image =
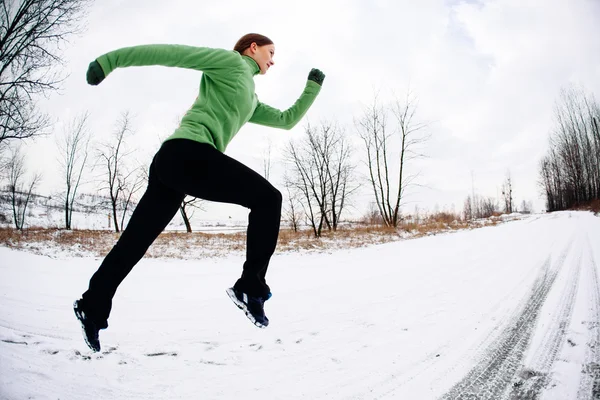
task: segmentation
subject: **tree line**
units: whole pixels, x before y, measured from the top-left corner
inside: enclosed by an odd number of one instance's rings
[[[553,130],[550,135],[548,152],[539,164],[540,186],[545,196],[547,211],[553,211],[569,209],[585,205],[600,198],[600,108],[594,97],[580,88],[571,87],[562,91],[554,112],[555,120]]]

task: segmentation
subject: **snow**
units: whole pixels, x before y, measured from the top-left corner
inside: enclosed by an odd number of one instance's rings
[[[264,331],[253,326],[224,293],[240,274],[243,255],[197,260],[143,259],[118,289],[108,329],[101,332],[102,353],[93,353],[85,346],[71,304],[84,291],[100,260],[91,257],[43,256],[0,247],[0,399],[434,399],[476,395],[479,399],[522,398],[567,399],[600,397],[600,287],[598,283],[600,259],[600,218],[586,212],[565,212],[541,215],[531,215],[495,226],[438,235],[356,249],[316,253],[278,253],[273,258],[268,276],[274,295],[265,308],[271,323]],[[535,397],[515,397],[527,393]]]

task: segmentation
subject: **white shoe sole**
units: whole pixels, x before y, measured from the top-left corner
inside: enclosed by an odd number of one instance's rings
[[[256,326],[264,330],[267,326],[257,321],[247,308],[247,304],[239,300],[235,294],[232,288],[228,288],[226,292],[235,305],[240,309],[243,310],[248,319]]]
[[[79,322],[81,327],[84,340],[86,344],[91,350],[95,352],[99,352],[100,350],[101,349],[96,350],[90,343],[87,338],[87,333],[86,335],[85,327],[82,320],[82,316],[77,312],[77,301],[75,301],[73,305],[73,308],[76,316]]]

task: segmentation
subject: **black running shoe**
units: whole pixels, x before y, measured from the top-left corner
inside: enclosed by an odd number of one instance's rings
[[[87,316],[85,312],[81,306],[81,300],[74,301],[74,311],[77,318],[81,324],[84,336],[84,339],[89,348],[95,352],[99,352],[101,348],[99,340],[99,330],[96,324],[89,318]]]
[[[243,310],[248,318],[259,328],[267,328],[269,321],[264,312],[264,302],[270,298],[270,294],[266,298],[250,296],[232,287],[226,290],[228,295],[237,307]]]

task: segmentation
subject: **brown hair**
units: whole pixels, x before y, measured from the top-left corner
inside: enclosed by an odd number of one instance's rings
[[[234,50],[241,54],[250,47],[252,43],[256,43],[259,46],[269,45],[274,43],[267,37],[259,34],[253,33],[249,33],[240,38],[234,47]]]

